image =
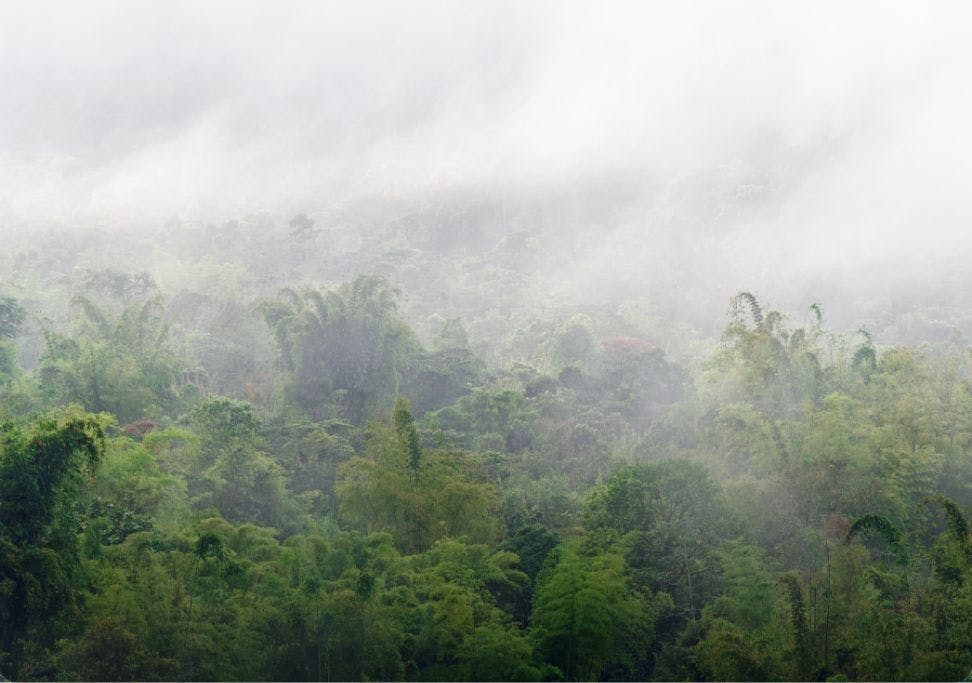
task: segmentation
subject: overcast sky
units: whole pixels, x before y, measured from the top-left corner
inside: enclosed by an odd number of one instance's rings
[[[252,211],[310,211],[363,193],[427,199],[455,187],[488,193],[571,193],[612,214],[609,233],[634,237],[665,228],[656,195],[667,192],[702,218],[717,196],[748,194],[768,208],[732,230],[755,232],[784,251],[798,244],[803,259],[831,258],[838,238],[848,259],[873,252],[903,255],[916,248],[952,253],[968,251],[972,168],[972,6],[967,3],[763,3],[367,2],[6,2],[0,7],[0,220],[6,230],[51,221],[93,220],[121,226],[173,216],[221,221]],[[605,187],[615,180],[626,183],[622,207]]]

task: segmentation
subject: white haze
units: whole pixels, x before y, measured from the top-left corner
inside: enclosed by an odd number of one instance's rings
[[[365,197],[393,200],[420,211],[445,197],[482,196],[565,232],[565,258],[545,275],[543,287],[572,291],[639,287],[646,270],[666,271],[665,286],[712,285],[722,306],[726,293],[751,286],[765,290],[793,278],[826,289],[852,269],[889,282],[962,267],[970,254],[972,143],[972,7],[963,3],[711,3],[411,2],[394,3],[164,2],[4,3],[0,18],[0,235],[44,225],[92,224],[134,230],[170,219],[223,221],[254,212],[311,213]]]

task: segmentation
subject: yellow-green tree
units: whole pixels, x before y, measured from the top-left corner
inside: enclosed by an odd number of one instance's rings
[[[420,448],[407,403],[401,402],[396,407],[393,424],[374,424],[367,448],[368,457],[355,457],[341,466],[337,486],[341,520],[351,528],[367,533],[375,531],[390,531],[401,549],[408,552],[418,552],[427,548],[437,539],[465,537],[474,542],[490,542],[497,540],[500,529],[499,493],[495,485],[488,483],[471,458],[462,452]]]

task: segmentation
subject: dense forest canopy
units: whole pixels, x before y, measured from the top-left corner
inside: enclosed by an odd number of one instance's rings
[[[578,313],[565,321],[543,320],[507,335],[503,362],[481,358],[460,319],[438,318],[432,341],[424,342],[402,315],[403,292],[378,275],[363,275],[338,286],[282,290],[267,298],[243,302],[236,287],[167,295],[149,273],[86,269],[70,282],[69,323],[54,324],[35,299],[3,298],[5,366],[0,401],[0,546],[4,555],[0,668],[8,677],[36,679],[472,679],[487,680],[692,679],[955,679],[972,670],[972,557],[967,516],[972,503],[972,351],[955,340],[920,347],[886,346],[865,330],[840,334],[827,326],[824,306],[813,303],[801,326],[745,291],[729,301],[722,338],[692,370],[679,365],[627,325]]]
[[[34,4],[0,6],[0,82],[11,104],[0,108],[0,680],[962,680],[972,676],[972,293],[968,134],[969,9],[694,3],[672,7],[557,2],[253,3]]]

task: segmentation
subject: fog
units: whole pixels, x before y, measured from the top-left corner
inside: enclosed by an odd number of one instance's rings
[[[424,681],[972,680],[972,132],[972,3],[485,0],[73,0],[0,3],[0,680]]]
[[[678,291],[708,320],[739,289],[755,289],[796,310],[822,298],[848,326],[879,315],[899,291],[922,290],[921,303],[956,303],[967,293],[964,269],[972,244],[966,229],[972,214],[969,191],[972,49],[967,38],[971,10],[963,4],[823,3],[450,3],[155,3],[5,3],[0,21],[0,231],[21,236],[43,226],[100,226],[127,235],[175,220],[205,226],[261,212],[287,219],[297,212],[317,217],[366,202],[381,222],[408,216],[419,225],[442,206],[486,206],[500,224],[493,236],[535,230],[553,256],[532,274],[530,296],[563,295],[587,304]]]

